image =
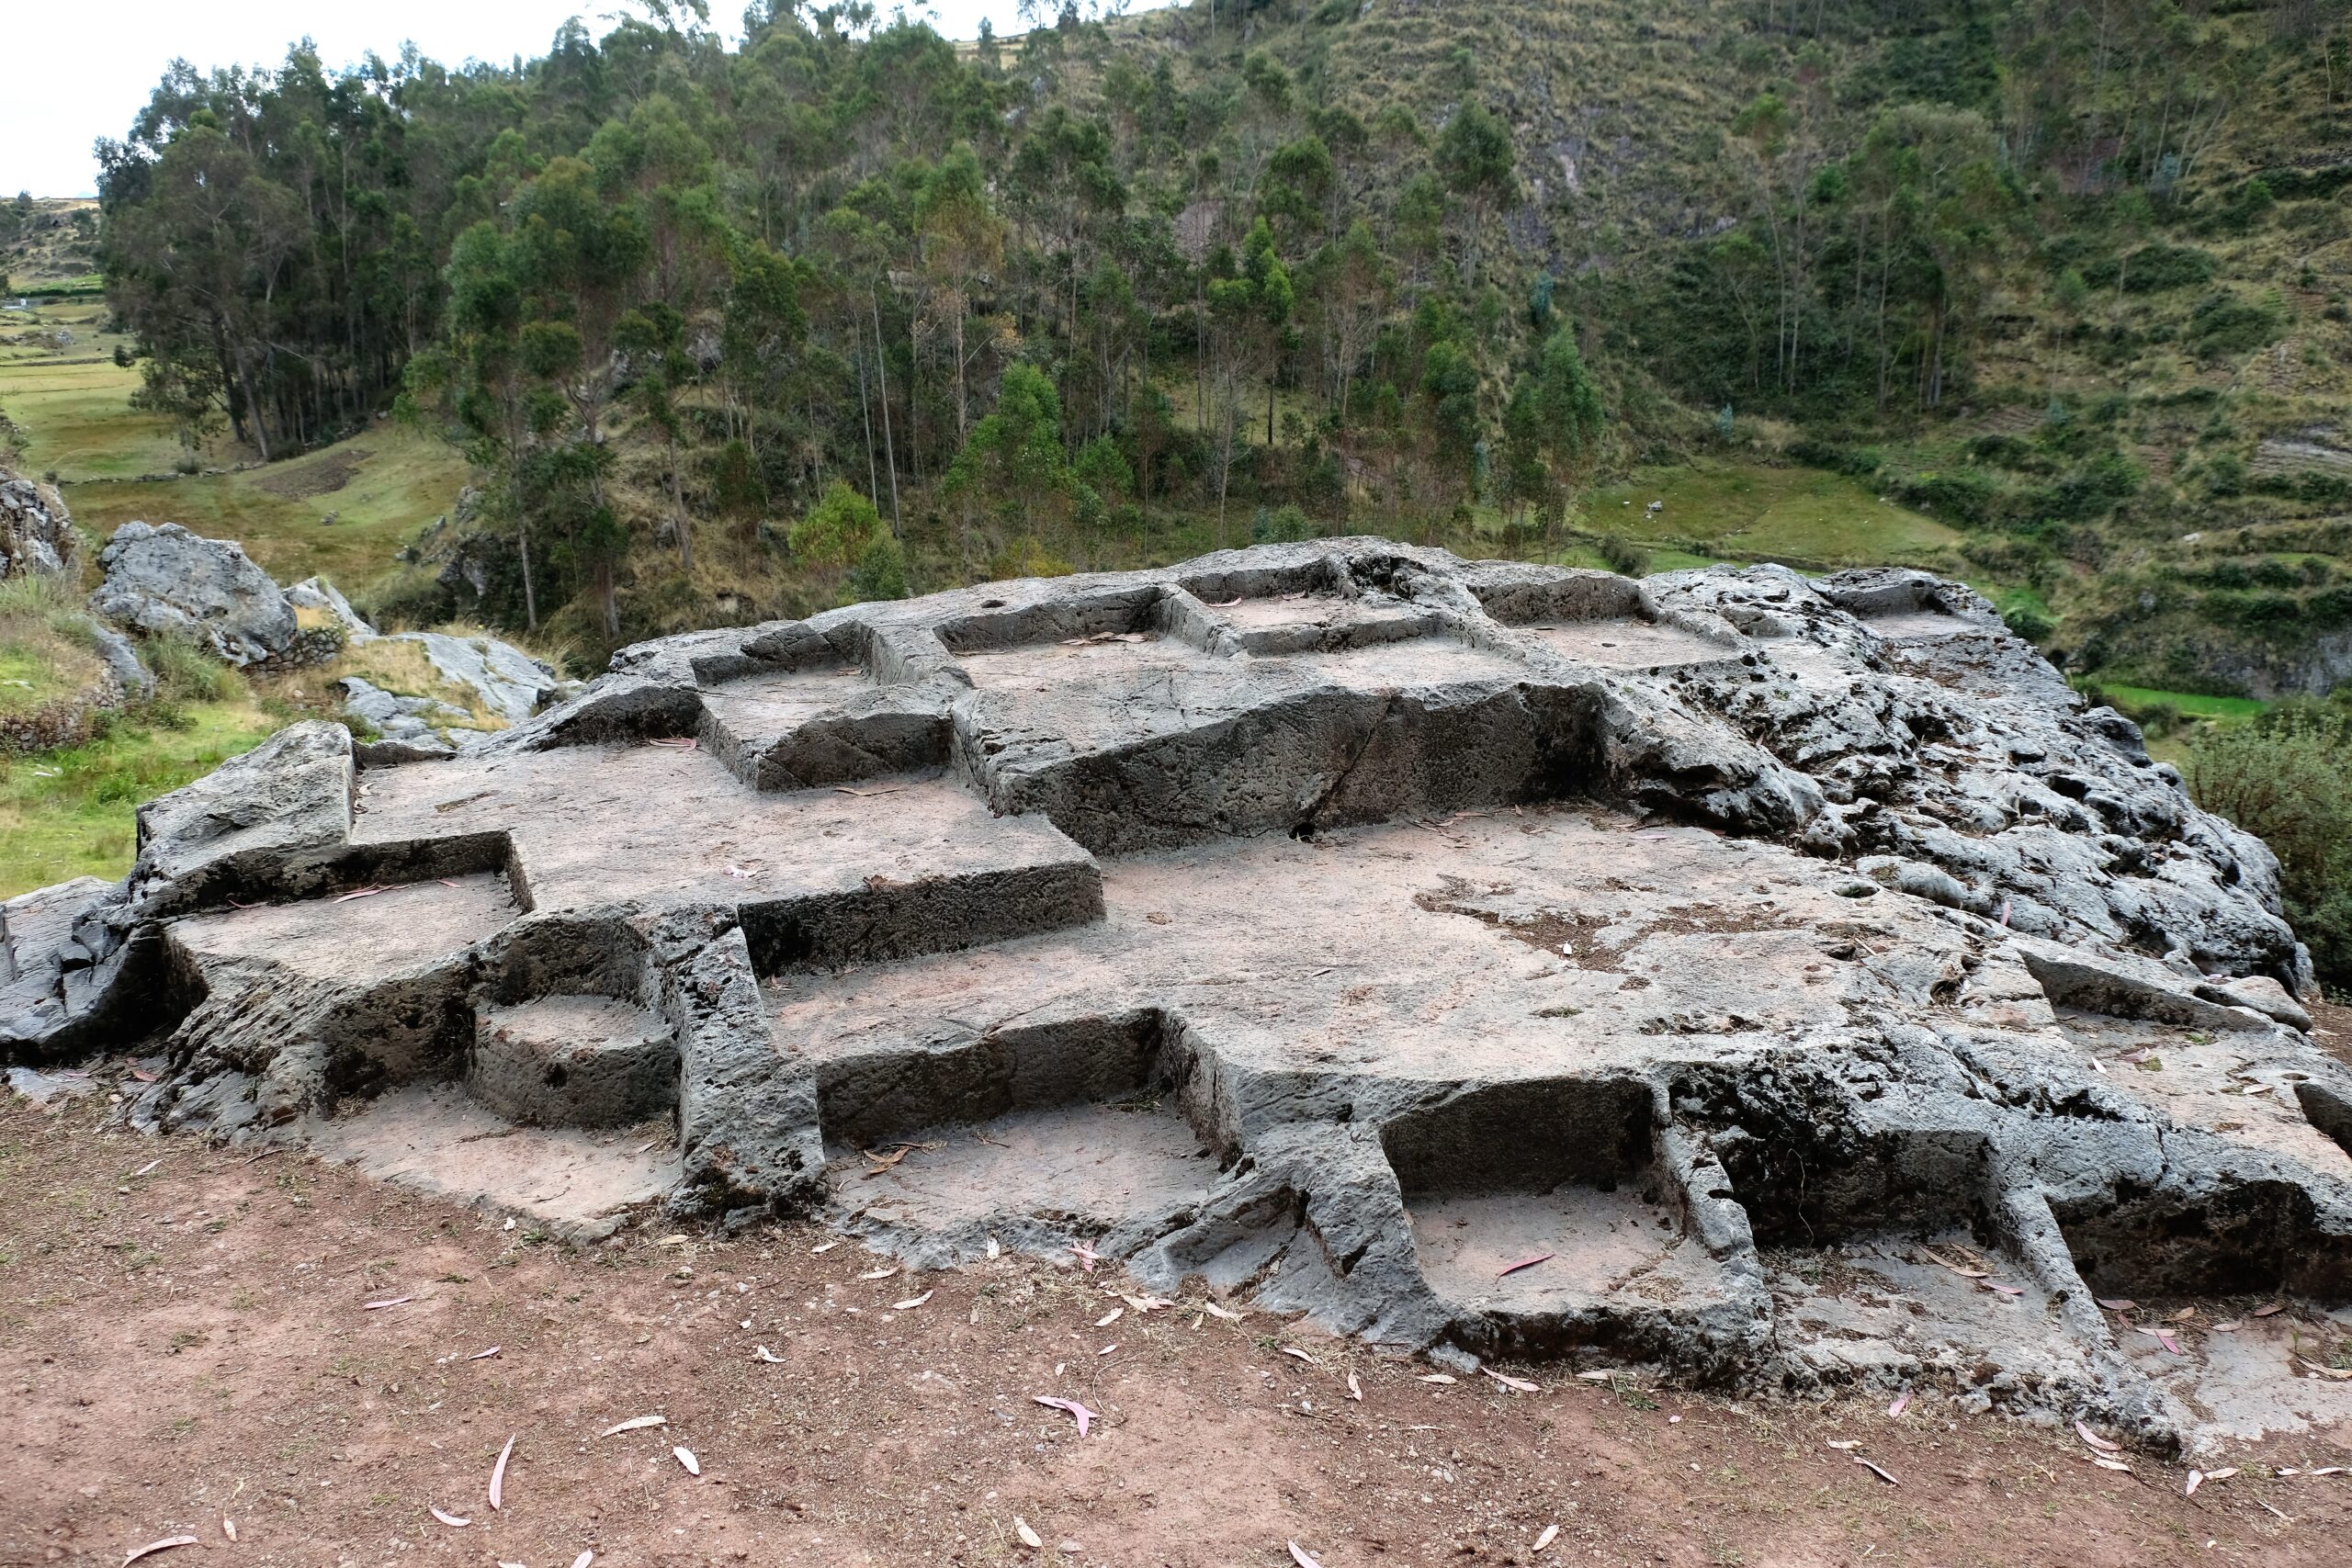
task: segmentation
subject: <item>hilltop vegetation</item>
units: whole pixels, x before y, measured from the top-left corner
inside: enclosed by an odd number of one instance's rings
[[[451,69],[411,54],[334,75],[300,48],[269,73],[175,66],[105,164],[100,251],[115,321],[135,333],[140,404],[191,452],[226,441],[269,458],[379,433],[385,413],[461,446],[481,480],[465,525],[408,571],[369,576],[379,614],[548,626],[590,661],[622,639],[691,625],[808,610],[854,590],[1162,558],[1221,542],[1355,528],[1564,560],[1918,559],[1994,589],[2018,626],[2119,684],[2260,694],[2331,685],[2352,613],[2340,526],[2352,466],[2333,433],[2351,388],[2351,36],[2340,0],[2060,0],[1584,1],[1460,7],[1227,1],[960,45],[858,6],[755,6],[738,44],[675,6],[560,32],[539,60]],[[878,519],[855,559],[794,549],[796,525],[845,484]],[[1623,484],[1676,496],[1655,519]]]

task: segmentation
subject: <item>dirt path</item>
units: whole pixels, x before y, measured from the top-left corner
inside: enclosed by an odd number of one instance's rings
[[[2128,1476],[2094,1468],[2082,1444],[1923,1398],[1893,1421],[1879,1400],[1801,1407],[1601,1387],[1551,1367],[1506,1369],[1544,1385],[1525,1394],[1484,1377],[1433,1383],[1430,1370],[1258,1314],[1232,1325],[1190,1305],[1144,1312],[1118,1299],[1116,1275],[1009,1258],[957,1273],[867,1279],[883,1262],[807,1226],[721,1242],[640,1228],[582,1254],[293,1155],[249,1156],[100,1131],[91,1104],[48,1115],[8,1100],[0,1122],[0,1563],[119,1562],[138,1545],[185,1533],[203,1543],[147,1560],[165,1564],[567,1563],[592,1549],[598,1562],[1283,1564],[1293,1540],[1328,1568],[1385,1563],[1953,1564],[2344,1563],[2352,1540],[2352,1476],[2275,1478],[2264,1468],[2352,1462],[2352,1435],[2285,1440],[2232,1459],[2244,1472],[2183,1497],[2183,1469],[2136,1457]],[[1035,1395],[1069,1397],[1101,1413],[1090,1437]],[[513,1436],[503,1512],[486,1505],[492,1465]],[[599,1437],[617,1422],[658,1413],[668,1425]]]

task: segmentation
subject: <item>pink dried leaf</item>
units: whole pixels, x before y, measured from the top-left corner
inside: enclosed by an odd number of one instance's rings
[[[2022,1288],[1987,1280],[1984,1280],[1979,1281],[1982,1288],[2007,1297],[2020,1297],[2023,1293]]]
[[[159,1540],[131,1551],[124,1560],[125,1568],[130,1563],[152,1554],[176,1548],[199,1544],[198,1538],[192,1535],[182,1535]]]
[[[1901,1416],[1912,1399],[1912,1391],[1905,1390],[1897,1396],[1888,1408],[1887,1415],[1889,1418],[1895,1418]]]
[[[2112,1453],[2120,1451],[2120,1445],[2094,1431],[2085,1421],[2078,1418],[2074,1421],[2074,1428],[2082,1440],[2091,1448],[2101,1452]]]
[[[429,1506],[428,1510],[433,1517],[447,1526],[453,1528],[465,1528],[470,1526],[471,1519],[459,1517],[440,1508],[436,1506]]]
[[[1084,1439],[1089,1434],[1091,1423],[1099,1415],[1077,1401],[1052,1396],[1033,1396],[1035,1403],[1047,1407],[1061,1410],[1070,1415],[1076,1421],[1080,1437]]]
[[[630,1431],[667,1426],[666,1416],[660,1415],[648,1415],[624,1420],[604,1430],[600,1437],[609,1437]]]
[[[2274,1315],[2284,1310],[2284,1303],[2273,1302],[2255,1309],[2250,1315],[2257,1318]]]
[[[510,1437],[502,1449],[489,1483],[488,1494],[489,1506],[495,1512],[503,1507],[503,1480],[518,1433]]]
[[[1890,1485],[1899,1486],[1900,1483],[1892,1473],[1873,1461],[1856,1456],[1852,1461],[1855,1465],[1867,1469],[1884,1483]]]
[[[469,1361],[493,1358],[499,1355],[503,1348],[499,1346],[493,1346],[475,1353],[467,1358]]]
[[[1291,1556],[1297,1568],[1323,1568],[1322,1564],[1304,1549],[1294,1540],[1286,1542]]]
[[[364,1304],[362,1310],[370,1311],[381,1310],[410,1303],[414,1299],[411,1296],[403,1296],[368,1303]]]
[[[1555,1255],[1551,1252],[1529,1257],[1508,1264],[1498,1271],[1497,1278],[1503,1278],[1551,1259]]]
[[[594,1558],[594,1550],[582,1550],[573,1561],[570,1568],[589,1568]]]
[[[1346,1375],[1349,1398],[1358,1402],[1363,1401],[1363,1393],[1357,1376],[1351,1371]]]
[[[1541,1392],[1541,1385],[1535,1382],[1499,1372],[1492,1368],[1482,1368],[1487,1374],[1504,1386],[1517,1392],[1532,1393]]]
[[[1557,1537],[1560,1529],[1556,1523],[1547,1525],[1538,1535],[1532,1549],[1532,1552],[1540,1552],[1546,1549]]]
[[[2097,1299],[2096,1304],[2108,1311],[2120,1313],[2132,1311],[2137,1303],[2131,1299],[2121,1298],[2107,1299]]]

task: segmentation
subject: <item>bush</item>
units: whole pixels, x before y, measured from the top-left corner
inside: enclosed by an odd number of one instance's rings
[[[902,600],[910,595],[903,551],[898,540],[887,531],[878,534],[865,547],[850,575],[850,589],[858,601]]]
[[[1994,517],[1999,497],[1997,485],[1984,475],[1966,471],[1951,473],[1928,472],[1913,476],[1896,487],[1898,498],[1914,508],[1963,525],[1981,525]]]
[[[2311,953],[2321,980],[2333,987],[2352,983],[2352,716],[2341,704],[2286,704],[2249,724],[2213,731],[2199,739],[2190,754],[2187,781],[2198,803],[2261,838],[2279,859],[2284,911]]]
[[[2010,631],[2030,642],[2041,644],[2050,637],[2058,626],[2057,619],[2048,610],[2033,601],[2020,598],[2002,610],[2002,619]]]
[[[1874,447],[1849,448],[1828,441],[1807,437],[1790,444],[1785,454],[1793,461],[1811,467],[1826,469],[1863,480],[1876,479],[1882,465],[1882,454]]]
[[[888,531],[872,502],[838,479],[831,481],[815,505],[788,530],[787,546],[794,558],[813,566],[848,567],[861,562],[877,536],[888,536]]]
[[[220,701],[232,694],[234,677],[230,670],[196,644],[182,637],[164,637],[148,640],[143,650],[147,665],[156,679],[158,699],[164,701]]]
[[[2217,356],[2248,352],[2264,346],[2275,339],[2281,328],[2278,312],[2267,304],[2245,300],[2226,292],[2216,291],[2204,296],[2193,309],[2186,335],[2190,345],[2203,355]]]
[[[2211,254],[2199,248],[2153,243],[2138,248],[2122,259],[2110,258],[2086,265],[2082,270],[2086,282],[2096,288],[2114,288],[2120,277],[2124,292],[2136,294],[2159,292],[2209,283],[2218,272],[2218,263]]]
[[[1261,505],[1252,517],[1252,543],[1277,543],[1296,542],[1317,537],[1319,532],[1316,525],[1300,507],[1295,504],[1285,504],[1271,511]]]
[[[1611,570],[1622,575],[1637,578],[1645,575],[1649,570],[1650,558],[1648,553],[1631,541],[1612,536],[1604,536],[1598,544],[1598,552]]]

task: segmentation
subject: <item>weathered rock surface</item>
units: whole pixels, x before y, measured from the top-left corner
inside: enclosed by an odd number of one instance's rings
[[[1159,571],[1010,583],[640,645],[584,692],[447,761],[356,769],[344,730],[307,725],[147,810],[132,878],[8,920],[17,1054],[59,1056],[145,1031],[166,1034],[171,1070],[134,1107],[140,1123],[313,1141],[374,1168],[592,1235],[648,1197],[722,1217],[802,1204],[924,1267],[1003,1245],[1115,1257],[1163,1291],[1196,1280],[1385,1342],[1447,1353],[1604,1357],[1749,1386],[1934,1385],[1975,1406],[2094,1416],[2154,1442],[2352,1416],[2352,1395],[2177,1329],[2181,1355],[2100,1309],[2094,1294],[2219,1316],[2283,1292],[2312,1323],[2352,1300],[2352,1077],[2302,1034],[2307,962],[2277,911],[2275,863],[2261,844],[2198,810],[2126,720],[2083,702],[1971,592],[1914,573],[1716,570],[1634,581],[1352,540],[1228,552]],[[561,1178],[535,1182],[463,1152],[502,1120]],[[604,1153],[572,1131],[642,1119],[669,1128]]]
[[[520,724],[557,697],[564,685],[550,669],[514,647],[497,638],[428,632],[393,634],[384,640],[414,642],[440,678],[472,694],[484,710],[509,725]]]
[[[243,667],[283,656],[295,648],[300,632],[294,610],[282,591],[234,542],[204,538],[174,523],[155,526],[135,521],[122,525],[97,558],[106,577],[90,600],[93,610],[119,626],[150,636],[184,635],[233,666]]]
[[[288,602],[298,610],[310,609],[323,616],[350,641],[366,641],[379,636],[375,627],[362,617],[331,581],[322,577],[313,576],[283,590]]]
[[[437,678],[478,708],[496,727],[520,723],[564,694],[568,685],[548,667],[500,638],[428,632],[381,634],[360,615],[330,581],[314,576],[285,591],[288,601],[297,607],[313,610],[332,623],[351,648],[380,643],[413,645]],[[483,733],[472,713],[435,696],[388,693],[362,678],[345,679],[346,716],[381,733],[384,739],[371,750],[370,761],[411,761],[452,755]]]
[[[37,483],[0,467],[0,579],[32,574],[68,575],[75,569],[80,547],[63,500],[54,486]]]
[[[98,622],[91,620],[88,624],[94,649],[99,657],[108,676],[123,697],[137,699],[152,694],[155,685],[154,678],[141,661],[135,647],[127,637]]]

